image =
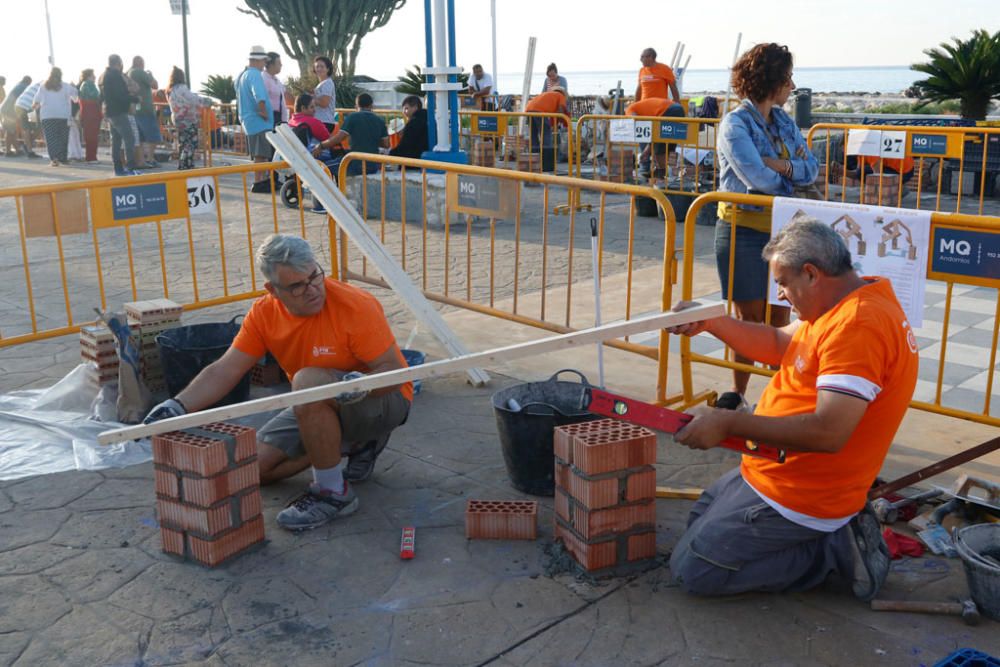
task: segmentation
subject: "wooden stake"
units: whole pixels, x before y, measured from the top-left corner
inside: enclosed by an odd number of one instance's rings
[[[419,379],[438,377],[481,365],[494,365],[526,357],[570,349],[579,349],[592,344],[645,332],[725,316],[725,307],[721,302],[701,304],[679,312],[657,313],[570,333],[489,350],[464,356],[386,372],[361,378],[248,401],[193,413],[145,425],[139,425],[105,431],[98,436],[98,443],[105,445],[121,441],[136,439],[268,411],[326,400],[347,392],[368,391]]]

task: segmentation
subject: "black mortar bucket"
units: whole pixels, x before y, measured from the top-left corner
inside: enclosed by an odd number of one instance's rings
[[[505,463],[512,486],[525,493],[541,496],[554,496],[554,472],[553,431],[558,426],[600,418],[581,408],[583,389],[591,384],[583,374],[572,369],[561,369],[545,381],[520,384],[496,392],[492,397],[493,408]],[[557,380],[562,372],[571,372],[579,376],[583,383]],[[511,399],[515,400],[520,409],[511,408]]]
[[[175,396],[187,386],[201,370],[221,357],[230,346],[240,328],[238,316],[227,322],[198,324],[174,328],[162,332],[155,339],[160,352],[166,385],[171,396]],[[212,407],[244,402],[249,399],[250,381],[250,373],[247,373],[228,394]]]

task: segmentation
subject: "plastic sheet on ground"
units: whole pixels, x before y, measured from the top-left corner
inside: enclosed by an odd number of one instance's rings
[[[92,411],[108,414],[100,405],[109,401],[113,415],[115,396],[101,395],[102,401],[97,402],[99,390],[86,380],[86,364],[81,364],[49,389],[18,391],[0,395],[0,481],[60,471],[125,467],[150,460],[152,456],[149,439],[106,446],[97,445],[97,437],[100,432],[125,425],[112,421],[98,421],[92,417]]]

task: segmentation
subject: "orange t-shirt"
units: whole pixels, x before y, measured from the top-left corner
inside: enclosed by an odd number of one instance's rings
[[[649,116],[660,116],[674,103],[668,99],[653,97],[646,98],[644,94],[643,99],[628,105],[625,111],[626,115]]]
[[[675,82],[675,75],[670,67],[662,63],[656,63],[650,67],[643,67],[639,70],[638,81],[641,88],[641,95],[642,99],[651,98],[657,98],[666,99],[670,98],[669,89],[670,84]]]
[[[791,510],[816,518],[833,519],[852,515],[863,507],[871,484],[878,473],[911,399],[917,378],[918,356],[917,340],[886,278],[866,278],[870,283],[854,291],[814,322],[803,322],[795,332],[777,372],[766,387],[754,414],[769,416],[786,416],[814,412],[819,390],[835,391],[864,399],[870,404],[843,449],[834,454],[799,452],[789,452],[784,464],[744,455],[741,471],[746,482],[762,495]]]
[[[891,170],[898,174],[905,174],[911,172],[914,167],[914,159],[911,157],[906,157],[902,159],[889,158],[883,159],[876,156],[865,156],[863,159],[865,163],[872,167],[873,171],[877,173],[879,170],[879,162],[882,161],[887,170]]]
[[[255,301],[245,318],[233,344],[236,349],[255,357],[261,357],[269,350],[290,379],[304,367],[316,367],[340,370],[370,372],[369,364],[396,344],[380,303],[368,292],[328,277],[325,281],[326,300],[322,311],[312,317],[293,316],[278,299],[269,294]],[[400,386],[401,393],[410,401],[413,397],[412,382]],[[395,354],[403,367],[407,365],[398,347]]]
[[[566,97],[560,92],[555,91],[551,91],[540,94],[529,100],[526,106],[526,112],[557,113],[565,104]]]

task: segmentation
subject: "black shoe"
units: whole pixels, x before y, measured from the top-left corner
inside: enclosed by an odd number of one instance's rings
[[[368,441],[363,448],[354,454],[350,455],[344,473],[344,478],[352,483],[364,482],[370,478],[374,470],[376,460],[386,446],[390,436],[391,432],[375,440]]]
[[[744,397],[740,393],[729,391],[722,394],[717,398],[714,407],[721,409],[749,412],[749,407]]]
[[[881,533],[881,526],[870,504],[866,503],[864,508],[849,523],[851,544],[854,564],[853,593],[859,599],[866,602],[874,598],[886,580],[890,567],[891,557]]]
[[[271,193],[272,191],[271,185],[269,180],[255,182],[251,187],[251,193]]]

